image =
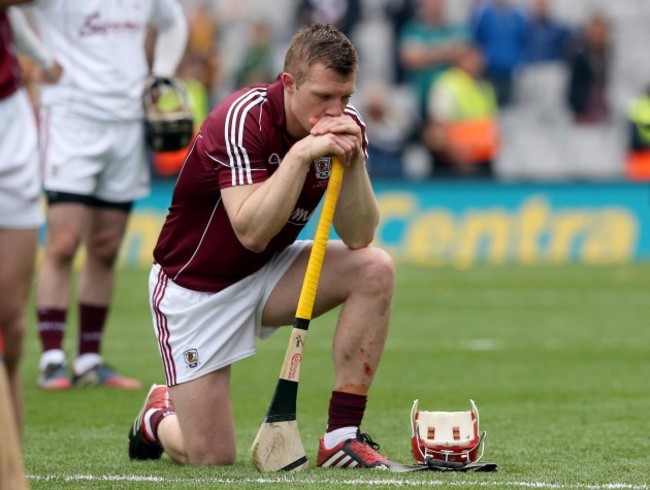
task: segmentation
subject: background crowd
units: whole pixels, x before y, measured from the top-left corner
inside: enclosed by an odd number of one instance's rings
[[[362,58],[358,89],[351,102],[361,110],[368,127],[371,173],[376,178],[434,179],[452,177],[496,178],[502,180],[572,180],[619,179],[646,180],[650,178],[650,64],[647,60],[650,43],[650,5],[642,0],[622,0],[615,2],[590,0],[361,0],[188,0],[183,2],[190,25],[188,49],[178,71],[190,90],[196,122],[200,122],[222,97],[238,86],[273,80],[282,69],[282,54],[295,27],[312,22],[330,22],[344,31],[354,42]],[[154,155],[152,161],[157,176],[174,177],[184,153]]]

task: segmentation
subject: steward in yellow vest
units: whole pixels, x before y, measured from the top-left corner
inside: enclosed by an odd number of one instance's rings
[[[650,181],[650,88],[649,86],[645,94],[634,99],[630,104],[628,114],[628,119],[630,123],[630,137],[629,150],[625,168],[625,173],[628,179],[638,181]]]
[[[434,159],[434,176],[452,175],[479,176],[485,177],[493,175],[492,167],[499,150],[499,133],[497,119],[497,101],[492,85],[481,78],[484,66],[483,54],[476,47],[468,47],[460,54],[454,66],[441,75],[431,87],[427,112],[427,119],[422,139],[432,152]]]

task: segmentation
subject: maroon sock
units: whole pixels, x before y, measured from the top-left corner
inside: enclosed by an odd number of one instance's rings
[[[158,433],[158,428],[160,424],[164,418],[175,413],[173,410],[167,409],[160,409],[151,414],[150,421],[151,430],[155,438],[155,442],[159,442]]]
[[[365,410],[367,401],[367,396],[333,391],[330,401],[328,415],[327,433],[345,427],[360,427]]]
[[[108,310],[108,306],[97,306],[86,304],[79,304],[79,328],[78,351],[78,355],[92,353],[99,354],[100,352],[102,338]]]
[[[65,329],[67,309],[47,308],[37,308],[37,326],[43,352],[54,349],[63,350],[63,338]]]

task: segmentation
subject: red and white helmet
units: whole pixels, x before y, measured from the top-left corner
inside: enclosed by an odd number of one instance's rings
[[[413,455],[416,461],[423,462],[429,459],[466,463],[478,462],[482,458],[484,449],[485,432],[479,433],[479,413],[474,401],[470,399],[471,411],[444,412],[418,411],[418,400],[416,399],[413,404],[411,412],[411,439]]]

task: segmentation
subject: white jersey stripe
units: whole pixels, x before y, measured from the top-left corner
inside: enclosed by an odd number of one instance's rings
[[[245,162],[246,180],[246,184],[252,184],[251,169],[250,161],[247,150],[244,145],[244,133],[246,117],[248,113],[254,106],[259,104],[260,101],[264,103],[264,99],[258,98],[247,105],[242,112],[239,125],[237,139],[237,147],[242,154]]]
[[[156,327],[159,333],[159,348],[163,362],[166,378],[169,384],[175,384],[175,369],[169,343],[169,331],[166,316],[160,310],[160,304],[164,296],[168,279],[161,268],[159,272],[153,294],[153,310],[155,315]]]
[[[233,112],[237,112],[240,104],[245,102],[251,98],[256,96],[255,89],[244,94],[232,104],[228,110],[224,127],[224,138],[226,146],[226,150],[229,157],[231,170],[231,185],[234,186],[237,184],[236,177],[236,165],[237,160],[233,155],[233,146],[230,134],[232,131],[231,127],[232,121],[237,116],[233,116]]]
[[[244,94],[232,104],[227,113],[224,132],[227,153],[231,161],[232,177],[232,185],[243,184],[243,172],[242,155],[238,152],[242,149],[238,139],[238,133],[243,132],[243,127],[245,123],[245,115],[252,106],[265,100],[266,90],[257,88],[249,91]],[[249,104],[246,108],[242,118],[240,115],[242,107]],[[242,129],[238,131],[240,124]]]

